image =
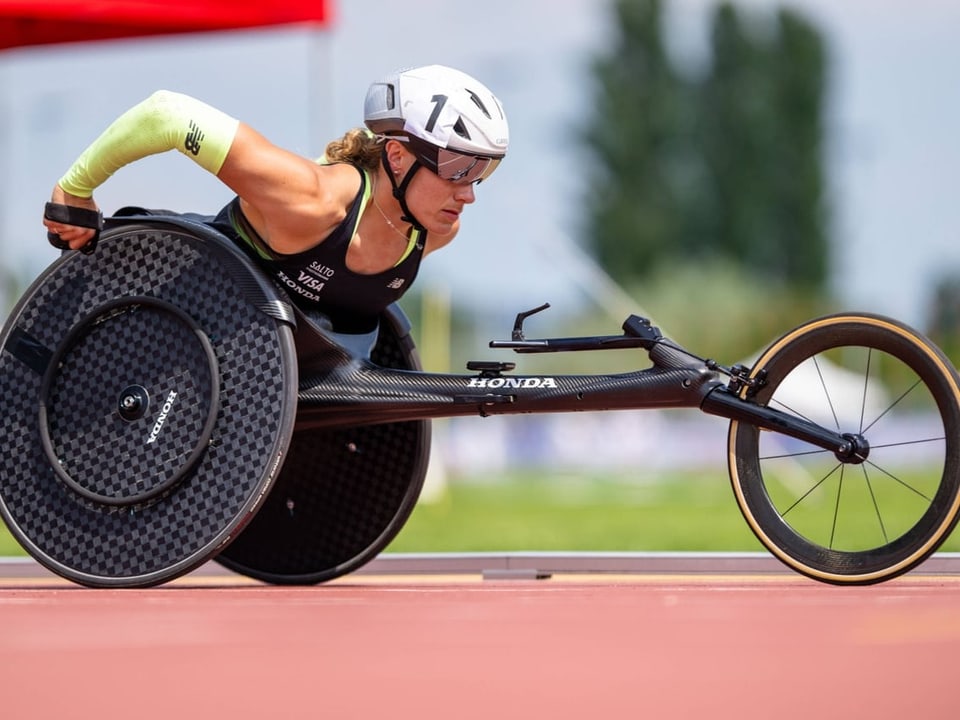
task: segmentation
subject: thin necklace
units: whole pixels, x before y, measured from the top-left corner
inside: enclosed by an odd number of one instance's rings
[[[374,205],[390,228],[406,242],[409,243],[410,239],[408,235],[404,233],[394,225],[379,205],[376,198],[376,183],[374,183],[372,196]]]

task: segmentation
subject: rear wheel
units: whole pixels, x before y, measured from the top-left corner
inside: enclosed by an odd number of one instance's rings
[[[758,382],[740,393],[748,400],[802,417],[839,432],[863,435],[870,445],[867,461],[857,464],[841,462],[832,452],[738,421],[731,422],[728,439],[730,476],[737,502],[752,531],[769,550],[793,569],[818,580],[839,584],[865,584],[883,581],[910,570],[934,552],[954,528],[960,511],[960,390],[955,369],[939,349],[907,326],[887,318],[867,315],[837,315],[816,320],[789,332],[762,354],[750,373]]]

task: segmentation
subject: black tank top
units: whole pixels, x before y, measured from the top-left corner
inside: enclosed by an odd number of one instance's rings
[[[346,254],[362,214],[366,209],[371,196],[371,183],[367,172],[357,168],[361,175],[360,189],[345,218],[321,243],[305,252],[287,255],[275,253],[259,236],[242,212],[238,198],[234,198],[216,217],[211,224],[234,241],[260,266],[267,270],[287,291],[294,303],[308,310],[318,310],[329,317],[336,331],[348,333],[363,333],[374,329],[383,310],[402,296],[417,276],[427,233],[412,230],[408,247],[400,261],[384,272],[369,274],[355,273],[346,267]]]

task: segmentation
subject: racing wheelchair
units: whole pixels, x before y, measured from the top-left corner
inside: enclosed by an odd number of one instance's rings
[[[275,584],[315,584],[353,572],[381,552],[409,519],[426,475],[432,417],[692,407],[729,420],[728,467],[735,499],[749,527],[767,549],[789,567],[816,580],[840,585],[877,583],[911,570],[936,551],[954,528],[960,512],[960,387],[956,370],[942,352],[921,335],[895,320],[871,314],[839,314],[816,319],[782,335],[751,364],[727,367],[684,350],[643,317],[629,316],[616,336],[528,339],[523,324],[542,307],[518,314],[510,338],[489,346],[525,354],[597,350],[633,351],[647,360],[641,370],[603,375],[514,375],[511,361],[473,361],[464,375],[423,372],[404,314],[394,305],[383,313],[376,332],[346,337],[292,304],[280,287],[219,233],[188,215],[110,217],[93,253],[65,252],[32,283],[8,317],[0,336],[1,434],[0,513],[16,539],[39,563],[60,576],[90,587],[147,587],[167,582],[211,560],[248,577]]]

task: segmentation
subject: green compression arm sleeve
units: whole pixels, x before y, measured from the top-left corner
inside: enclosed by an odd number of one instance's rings
[[[210,106],[187,95],[161,90],[126,112],[110,125],[83,153],[59,181],[60,187],[68,193],[81,197],[90,197],[95,189],[123,166],[150,155],[177,149],[205,169],[214,174],[219,172],[236,134],[239,121]]]

